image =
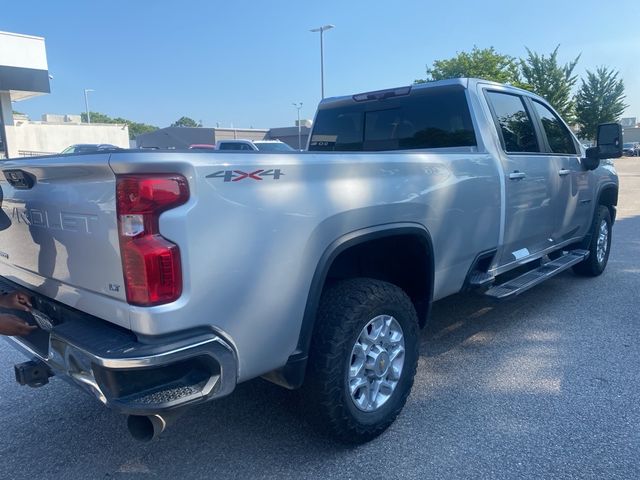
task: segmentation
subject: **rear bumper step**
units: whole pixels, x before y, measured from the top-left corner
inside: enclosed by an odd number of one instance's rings
[[[52,328],[47,331],[42,326],[26,337],[5,337],[8,342],[34,360],[33,364],[21,364],[16,371],[18,383],[36,386],[46,383],[46,379],[53,375],[61,377],[94,396],[105,405],[126,414],[147,415],[164,412],[178,407],[200,403],[227,395],[234,390],[237,380],[237,361],[235,353],[229,342],[209,330],[183,332],[157,339],[152,343],[143,343],[131,332],[48,299],[31,292],[38,301],[33,305],[55,304],[56,318],[51,317]],[[0,277],[0,289],[9,290],[14,285]],[[16,313],[32,324],[36,323],[30,314]],[[46,315],[41,311],[35,315]]]
[[[27,355],[36,358],[40,367],[46,364],[48,376],[59,376],[92,395],[109,407],[126,414],[145,415],[164,412],[178,407],[200,403],[227,395],[235,389],[237,364],[232,348],[218,336],[211,334],[155,345],[141,344],[132,340],[116,347],[111,341],[112,349],[102,350],[91,342],[104,342],[105,328],[95,333],[99,335],[89,340],[83,327],[83,339],[69,335],[69,331],[59,335],[55,327],[50,334],[48,354],[44,355],[32,347],[25,338],[8,337],[7,341]],[[22,365],[19,383],[33,385],[29,373]]]
[[[589,255],[589,251],[585,250],[572,250],[560,257],[539,267],[529,271],[520,276],[510,280],[502,284],[494,286],[485,292],[485,295],[498,300],[504,300],[515,296],[537,285],[577,264],[586,259]]]

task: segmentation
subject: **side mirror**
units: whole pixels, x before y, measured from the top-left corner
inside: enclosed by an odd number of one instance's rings
[[[586,169],[591,170],[597,168],[601,159],[618,158],[622,156],[622,128],[620,124],[616,123],[609,123],[605,124],[599,124],[597,132],[597,146],[586,149],[586,158],[584,158],[582,163]]]

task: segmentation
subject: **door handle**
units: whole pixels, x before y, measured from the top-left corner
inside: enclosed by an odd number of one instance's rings
[[[562,169],[557,173],[561,176],[564,176],[569,175],[571,171],[567,169]]]
[[[523,179],[526,177],[526,173],[518,171],[515,171],[509,174],[509,179],[514,180],[518,180]]]

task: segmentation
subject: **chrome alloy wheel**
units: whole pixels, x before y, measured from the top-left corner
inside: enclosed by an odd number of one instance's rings
[[[598,263],[602,264],[605,259],[608,247],[608,238],[609,234],[607,221],[603,219],[600,224],[596,248],[596,255]]]
[[[396,319],[389,315],[379,315],[369,321],[361,331],[352,350],[348,374],[348,386],[351,398],[357,408],[366,412],[374,412],[387,402],[393,393],[401,377],[405,359],[405,342],[402,328]]]

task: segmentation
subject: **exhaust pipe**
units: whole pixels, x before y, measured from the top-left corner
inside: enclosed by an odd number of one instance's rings
[[[143,442],[149,442],[158,437],[165,429],[167,425],[167,417],[157,414],[147,416],[131,415],[127,416],[127,427],[132,437],[137,440]]]

